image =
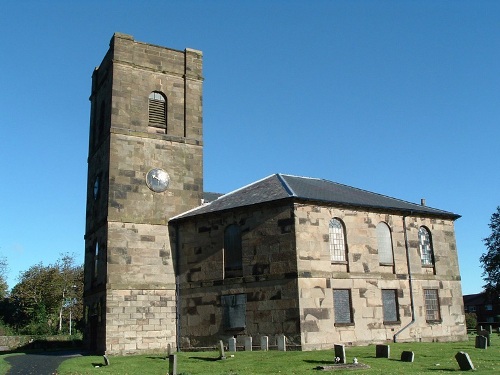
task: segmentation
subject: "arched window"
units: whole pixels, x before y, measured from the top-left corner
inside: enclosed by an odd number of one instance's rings
[[[377,229],[377,236],[378,248],[379,260],[380,264],[393,264],[393,254],[391,234],[390,229],[386,223],[380,222],[377,226],[376,231]]]
[[[93,256],[94,265],[93,272],[93,279],[96,280],[98,275],[99,261],[99,244],[100,243],[96,242]]]
[[[421,256],[421,262],[422,266],[434,266],[434,256],[430,231],[425,227],[421,226],[419,229],[418,235],[419,239],[419,248]]]
[[[343,224],[338,218],[332,218],[329,223],[329,246],[331,262],[346,262],[346,248],[347,250],[346,242],[346,238]]]
[[[233,277],[242,276],[242,239],[241,230],[239,226],[235,224],[230,224],[232,225],[227,226],[224,233],[224,272],[225,278],[229,277]]]
[[[154,91],[149,96],[149,126],[154,127],[161,128],[166,130],[167,126],[166,118],[167,108],[166,97],[162,93]]]

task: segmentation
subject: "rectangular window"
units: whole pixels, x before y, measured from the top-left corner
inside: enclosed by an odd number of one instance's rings
[[[351,291],[348,289],[334,289],[333,292],[334,314],[335,324],[352,324],[353,322],[352,312],[351,297]]]
[[[246,294],[237,294],[235,295],[225,295],[221,296],[221,302],[223,309],[223,325],[225,329],[230,330],[238,330],[246,328],[246,306],[247,298]]]
[[[492,304],[486,304],[485,307],[486,311],[492,311],[493,309],[493,308]]]
[[[384,323],[394,323],[399,322],[398,306],[397,297],[397,290],[382,290],[382,299],[383,311]]]
[[[426,314],[426,321],[441,321],[439,307],[438,292],[436,289],[424,289],[425,304]]]

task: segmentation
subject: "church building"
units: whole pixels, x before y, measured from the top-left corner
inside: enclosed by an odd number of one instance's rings
[[[94,71],[92,78],[85,241],[85,278],[84,297],[86,326],[84,340],[89,349],[106,354],[130,354],[165,350],[168,344],[180,350],[212,347],[220,340],[236,337],[239,346],[247,336],[259,343],[261,336],[268,336],[271,346],[278,335],[285,335],[288,345],[301,350],[332,348],[335,343],[355,345],[393,341],[446,341],[467,339],[454,227],[459,215],[420,204],[415,204],[322,179],[280,174],[271,175],[225,195],[204,193],[203,186],[202,52],[191,49],[181,51],[135,41],[131,35],[115,33],[103,61]]]

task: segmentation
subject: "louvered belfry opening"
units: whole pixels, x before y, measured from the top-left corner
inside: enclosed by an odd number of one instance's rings
[[[152,92],[149,96],[149,126],[159,128],[166,129],[166,100],[163,94],[156,92]]]

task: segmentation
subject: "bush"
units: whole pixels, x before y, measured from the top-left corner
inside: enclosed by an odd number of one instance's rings
[[[477,325],[477,317],[475,313],[465,313],[465,315],[466,325],[467,329],[476,329]]]

